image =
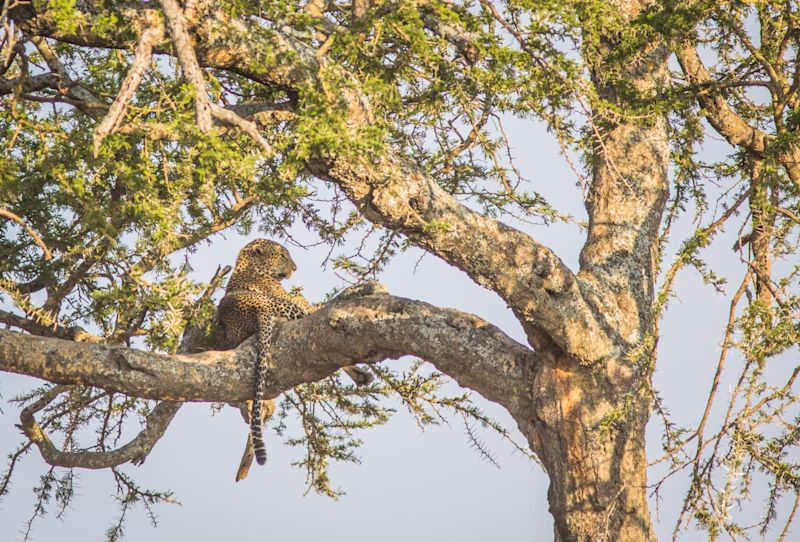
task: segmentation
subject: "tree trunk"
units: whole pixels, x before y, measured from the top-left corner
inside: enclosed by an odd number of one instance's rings
[[[466,273],[477,283],[498,293],[520,319],[535,354],[477,319],[383,295],[352,301],[337,301],[301,320],[283,325],[273,353],[279,364],[269,392],[275,395],[299,383],[323,378],[341,366],[410,354],[424,358],[463,384],[508,407],[550,476],[549,498],[557,542],[646,542],[655,540],[647,504],[645,434],[650,402],[649,387],[655,344],[654,288],[658,258],[658,235],[667,194],[669,153],[665,118],[655,102],[659,87],[668,80],[666,46],[650,41],[624,59],[613,54],[645,2],[613,0],[617,14],[585,21],[586,55],[597,95],[591,94],[596,150],[591,154],[593,178],[587,203],[590,227],[580,258],[580,272],[575,274],[548,248],[502,222],[480,214],[441,188],[436,178],[388,150],[384,156],[348,156],[348,146],[308,158],[308,172],[337,184],[366,219],[397,232]],[[318,51],[279,30],[266,33],[256,25],[236,20],[204,1],[206,15],[192,28],[199,65],[230,71],[269,87],[301,92],[325,85],[326,77],[343,82],[330,107],[343,109],[355,138],[359,128],[372,122],[368,99],[360,92],[356,77],[320,61]],[[240,400],[248,396],[253,351],[213,355],[224,366],[203,367],[198,358],[157,356],[79,345],[87,360],[96,361],[98,375],[109,378],[106,386],[139,396],[186,400]],[[84,381],[77,363],[51,363],[50,341],[31,345],[37,370],[58,382]],[[18,346],[25,340],[0,332],[0,357],[15,361],[8,370],[30,374],[31,357]],[[89,47],[128,47],[128,42],[103,33],[90,33],[81,25],[78,35],[60,36],[61,40]],[[37,16],[28,5],[13,12],[21,28],[60,39],[57,25],[31,24]],[[161,374],[180,374],[180,381],[164,391]],[[172,371],[154,372],[156,357],[165,368],[177,361]],[[277,64],[273,51],[289,51]]]
[[[592,127],[596,142],[592,158],[592,182],[586,204],[589,217],[588,237],[581,253],[579,277],[595,311],[604,324],[605,338],[585,333],[586,350],[607,340],[614,343],[613,355],[577,360],[535,331],[528,335],[539,357],[532,396],[549,397],[550,401],[537,401],[530,434],[536,433],[537,441],[532,443],[550,477],[549,504],[554,517],[556,542],[639,542],[656,541],[647,501],[645,434],[650,409],[649,380],[654,361],[656,338],[654,294],[657,271],[660,226],[668,191],[669,150],[665,118],[655,103],[660,88],[668,82],[667,58],[670,52],[662,42],[649,42],[623,63],[616,50],[643,4],[638,2],[618,2],[618,25],[596,29],[601,37],[594,48],[588,45],[586,53],[598,99],[593,105]]]
[[[627,388],[619,383],[618,371],[586,367],[552,349],[540,353],[542,361],[534,381],[534,394],[549,390],[556,398],[554,402],[538,402],[532,426],[540,441],[532,443],[550,478],[548,497],[555,524],[555,542],[623,541],[640,542],[656,540],[651,523],[646,494],[646,465],[644,431],[648,416],[648,400],[639,393],[626,394]],[[610,362],[606,367],[620,367],[630,362]]]

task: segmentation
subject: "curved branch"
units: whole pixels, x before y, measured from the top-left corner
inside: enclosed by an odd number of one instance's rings
[[[341,155],[330,156],[325,164],[311,164],[314,173],[341,186],[349,198],[368,220],[404,234],[415,243],[465,272],[478,284],[494,291],[504,299],[523,323],[533,346],[540,347],[543,333],[566,351],[584,360],[595,360],[608,354],[613,347],[601,340],[608,334],[586,302],[580,282],[564,263],[548,248],[516,229],[469,209],[441,188],[433,178],[399,158],[387,154],[372,162],[364,158]],[[599,339],[594,344],[587,341],[589,337]]]
[[[36,245],[43,251],[44,259],[48,260],[52,259],[52,253],[41,238],[23,219],[14,213],[5,209],[0,208],[0,216],[11,220],[17,223],[33,240]]]
[[[23,409],[20,415],[21,429],[31,442],[36,445],[46,462],[51,465],[71,468],[76,467],[91,469],[101,469],[116,466],[129,461],[142,462],[162,436],[180,407],[181,403],[165,401],[159,403],[147,417],[145,428],[128,443],[115,450],[98,452],[66,452],[58,449],[34,418],[34,414],[49,404],[59,394],[65,391],[66,386],[56,386],[50,390],[40,399]]]
[[[423,302],[382,294],[330,302],[306,318],[280,324],[274,343],[273,355],[277,368],[267,387],[267,396],[273,397],[299,384],[323,379],[342,367],[359,363],[370,363],[412,355],[427,360],[459,383],[504,406],[513,414],[527,416],[530,412],[530,378],[537,357],[530,349],[514,341],[497,328],[474,316],[451,309],[438,308]],[[56,383],[89,385],[148,399],[175,401],[239,402],[251,397],[256,346],[252,339],[231,351],[172,356],[109,345],[65,341],[0,330],[0,370],[38,377]]]

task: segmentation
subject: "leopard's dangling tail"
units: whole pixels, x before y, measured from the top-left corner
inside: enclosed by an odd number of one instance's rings
[[[263,465],[267,462],[267,453],[262,431],[261,421],[261,400],[255,399],[253,407],[253,413],[250,426],[251,432],[250,437],[252,441],[253,450],[258,464]],[[263,394],[259,394],[259,396],[263,396]]]
[[[238,482],[246,478],[252,465],[255,455],[252,433],[248,433],[246,445],[236,475],[236,481]],[[262,401],[260,413],[262,418],[261,423],[261,427],[263,427],[267,419],[271,418],[275,411],[275,404],[273,400]],[[253,401],[247,401],[240,404],[239,407],[243,418],[249,427],[251,423],[253,412]]]
[[[256,460],[261,465],[265,465],[267,458],[267,454],[262,432],[262,402],[265,398],[266,379],[271,368],[271,354],[270,350],[272,334],[276,319],[272,316],[258,316],[258,351],[256,371],[256,386],[250,423],[252,442]]]

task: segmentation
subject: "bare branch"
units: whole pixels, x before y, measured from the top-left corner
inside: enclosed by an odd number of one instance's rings
[[[183,70],[184,76],[191,84],[195,93],[195,104],[197,124],[201,132],[208,132],[211,128],[211,107],[206,88],[206,84],[188,32],[186,20],[183,13],[176,0],[159,0],[167,21],[167,25],[174,44],[177,56]]]
[[[95,158],[97,157],[103,140],[115,130],[124,116],[128,105],[139,85],[145,72],[149,67],[152,56],[153,46],[163,38],[164,31],[163,26],[159,25],[145,29],[141,36],[135,52],[133,63],[121,86],[120,90],[102,121],[94,130],[93,141]]]
[[[789,210],[781,207],[776,207],[775,210],[778,213],[783,215],[797,224],[800,225],[800,217]]]
[[[178,57],[184,72],[184,76],[191,82],[195,91],[195,103],[198,128],[203,132],[210,130],[213,116],[224,122],[240,128],[254,139],[264,150],[268,157],[274,153],[272,147],[259,132],[255,123],[241,117],[234,112],[211,102],[208,97],[205,81],[187,29],[186,20],[182,11],[175,0],[160,0],[163,9],[166,16]]]
[[[225,106],[225,109],[228,109],[239,116],[257,123],[258,124],[268,125],[280,121],[286,121],[294,119],[295,115],[292,104],[287,101],[275,103],[242,103]]]
[[[146,418],[146,426],[134,439],[117,449],[111,451],[93,452],[67,452],[57,449],[35,419],[33,415],[49,404],[59,394],[66,391],[67,386],[60,385],[53,388],[40,399],[22,410],[20,417],[22,431],[38,448],[47,463],[54,466],[99,469],[111,467],[130,461],[141,462],[163,435],[181,404],[167,401],[159,403]]]

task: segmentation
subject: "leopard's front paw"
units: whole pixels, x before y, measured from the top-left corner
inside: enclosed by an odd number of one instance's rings
[[[388,290],[381,282],[370,280],[347,288],[335,297],[340,300],[377,294],[389,294]]]

